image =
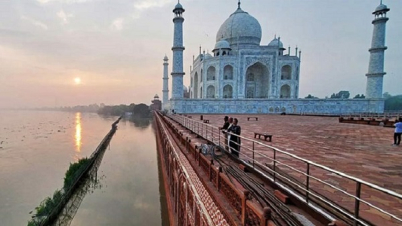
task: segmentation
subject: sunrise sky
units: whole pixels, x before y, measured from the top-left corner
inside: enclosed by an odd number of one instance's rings
[[[149,104],[155,94],[162,95],[163,56],[167,54],[171,66],[173,35],[172,10],[177,1],[171,0],[0,0],[0,108],[85,105],[95,103],[115,104],[142,103]],[[365,93],[366,79],[365,75],[368,71],[369,49],[371,44],[373,11],[379,4],[378,0],[242,0],[242,8],[256,18],[261,23],[263,35],[261,44],[266,45],[272,40],[275,34],[281,37],[285,47],[291,46],[293,55],[296,44],[302,52],[302,58],[300,76],[300,98],[310,94],[323,98],[341,90],[349,90],[352,97],[357,94]],[[220,26],[237,8],[237,0],[180,0],[186,10],[184,14],[185,78],[185,85],[189,85],[189,70],[192,60],[192,56],[198,54],[200,44],[206,52],[214,48],[216,34]],[[384,91],[393,94],[402,94],[402,0],[383,0],[391,10],[388,16],[385,61]]]

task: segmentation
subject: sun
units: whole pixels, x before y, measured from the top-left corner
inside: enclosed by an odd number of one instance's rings
[[[74,83],[77,85],[81,84],[81,79],[79,77],[75,77],[77,78],[74,78]]]

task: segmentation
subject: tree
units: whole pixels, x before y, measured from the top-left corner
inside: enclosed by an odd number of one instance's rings
[[[386,91],[383,95],[383,98],[387,99],[392,97],[392,95],[387,92]]]
[[[393,96],[386,99],[385,102],[385,110],[399,111],[402,110],[402,95],[396,95],[398,96]]]
[[[317,99],[317,97],[310,95],[312,94],[307,94],[309,95],[304,98],[307,99]]]
[[[149,106],[146,105],[146,104],[140,103],[142,104],[135,105],[133,110],[133,114],[140,117],[150,117],[150,111]]]
[[[353,99],[364,99],[365,97],[365,95],[363,94],[359,95],[361,94],[357,94]]]
[[[348,91],[341,91],[337,93],[338,94],[333,93],[330,98],[335,99],[348,99],[350,96],[350,92]]]

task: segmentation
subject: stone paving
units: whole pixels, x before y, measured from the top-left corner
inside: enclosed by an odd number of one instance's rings
[[[398,193],[402,194],[402,146],[392,146],[393,140],[393,128],[354,124],[339,123],[337,117],[328,117],[277,115],[230,115],[231,117],[238,118],[242,131],[241,135],[247,138],[253,138],[255,132],[266,132],[273,135],[272,143],[261,139],[260,142],[280,149],[298,156],[377,185]],[[400,217],[402,216],[402,201],[372,189],[362,184],[361,197],[373,204]],[[316,192],[329,198],[350,211],[354,211],[354,199],[326,185],[310,179],[310,185]],[[356,183],[324,170],[312,167],[310,171],[312,175],[328,183],[341,188],[346,191],[355,194],[356,188]],[[360,203],[360,215],[366,219],[377,225],[402,225],[396,221],[365,204]],[[295,161],[292,157],[277,154],[278,160],[305,172],[306,164],[300,161]],[[208,119],[213,126],[223,126],[223,115],[204,115],[204,119]],[[305,176],[282,166],[280,168],[305,184]],[[273,164],[268,159],[260,157],[255,158],[263,164]],[[273,157],[269,150],[264,150],[256,145],[255,149],[260,151],[267,155]],[[242,147],[243,160],[248,156],[252,156]],[[247,121],[248,116],[258,116],[258,121],[251,120]],[[241,144],[251,148],[251,142],[245,141]],[[199,115],[192,115],[193,119],[199,121]]]

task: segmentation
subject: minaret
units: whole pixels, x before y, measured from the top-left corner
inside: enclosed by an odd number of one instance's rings
[[[165,106],[168,102],[169,98],[168,81],[169,80],[168,73],[168,58],[166,55],[163,60],[164,60],[163,67],[164,65],[163,76],[163,91],[162,89],[163,95],[163,106]]]
[[[390,10],[386,5],[382,4],[382,0],[380,4],[373,13],[375,18],[372,22],[374,26],[373,33],[371,48],[369,49],[370,55],[369,67],[367,75],[366,98],[382,98],[383,86],[383,77],[386,73],[384,71],[384,53],[387,48],[385,45],[386,23],[388,19],[385,14]]]
[[[183,77],[185,73],[183,71],[183,52],[185,48],[183,46],[183,25],[184,19],[181,14],[185,11],[181,4],[178,2],[173,11],[175,15],[173,20],[174,24],[174,41],[172,49],[173,53],[173,67],[171,75],[172,75],[172,99],[178,99],[183,98]]]

